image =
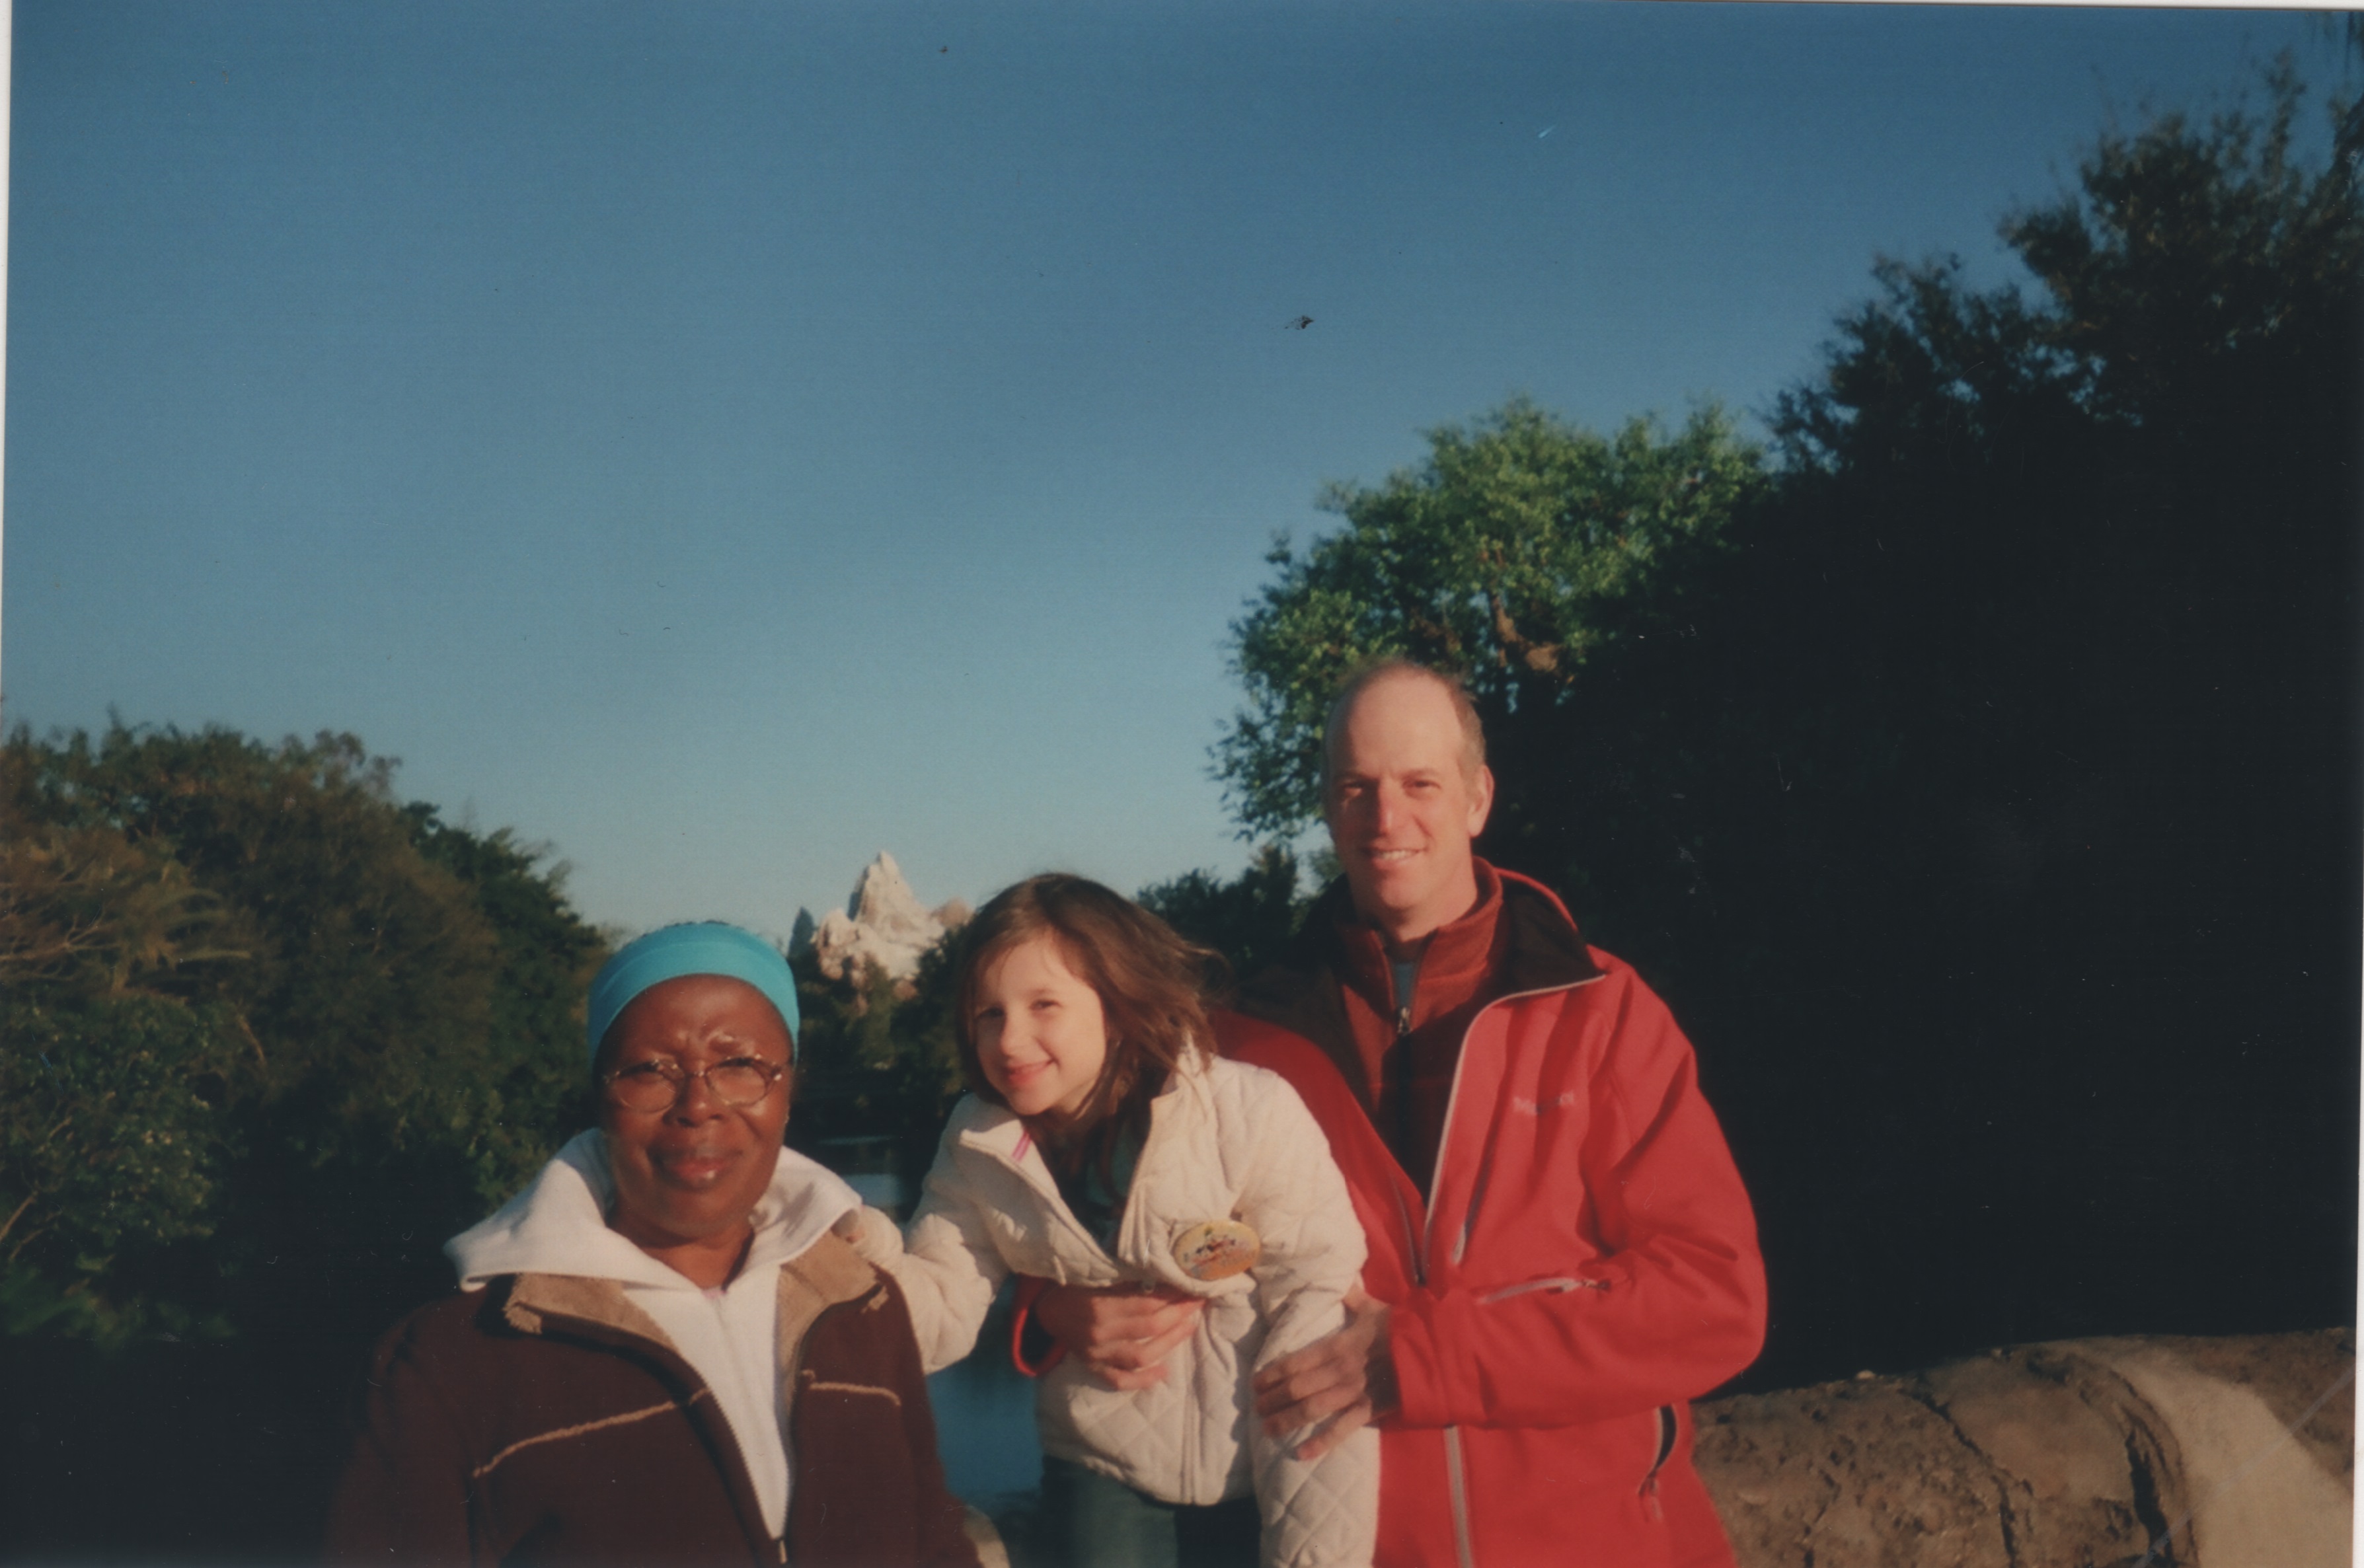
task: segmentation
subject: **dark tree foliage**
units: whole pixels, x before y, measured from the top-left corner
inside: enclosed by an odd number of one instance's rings
[[[519,1185],[581,1112],[580,997],[605,944],[565,904],[558,877],[505,834],[475,835],[392,797],[392,766],[347,735],[269,746],[227,731],[116,728],[40,742],[20,728],[0,752],[8,881],[0,903],[0,971],[10,973],[0,1199],[24,1215],[0,1240],[14,1291],[46,1325],[137,1332],[145,1307],[258,1332],[294,1319],[376,1324],[445,1284],[439,1243]],[[79,1140],[111,1146],[99,1165],[116,1176],[61,1185],[49,1175]]]
[[[2073,189],[2002,224],[2036,286],[1975,291],[1952,260],[1877,266],[1875,297],[1841,316],[1822,374],[1782,398],[1770,419],[1781,462],[1767,490],[1734,487],[1724,517],[1643,584],[1655,615],[1547,684],[1521,675],[1518,645],[1484,627],[1452,659],[1474,672],[1501,795],[1483,849],[1563,888],[1596,940],[1638,963],[1684,1018],[1761,1212],[1776,1305],[1761,1384],[1911,1363],[2002,1341],[2093,1332],[2267,1330],[2346,1320],[2353,1306],[2358,958],[2358,441],[2364,429],[2364,223],[2350,167],[2299,156],[2300,91],[2285,72],[2269,81],[2263,108],[2197,124],[2172,115],[2094,147]],[[1428,591],[1399,572],[1361,599],[1365,643],[1415,650]],[[1279,740],[1243,724],[1219,758],[1257,831],[1278,826],[1235,749]],[[1304,570],[1293,562],[1240,632],[1243,665]],[[1431,509],[1488,517],[1479,488],[1442,486]],[[1303,659],[1290,711],[1318,713],[1317,662]],[[1361,549],[1362,517],[1315,556]],[[1275,710],[1250,678],[1251,719]]]
[[[218,1006],[193,1006],[165,995],[126,994],[11,995],[0,1002],[0,1179],[8,1208],[0,1217],[0,1331],[63,1333],[119,1344],[146,1329],[220,1330],[220,1319],[202,1320],[180,1302],[144,1301],[110,1291],[143,1251],[215,1235],[222,1220],[217,1195],[223,1168],[239,1151],[223,1106],[227,1083],[240,1073],[238,1033]]]
[[[393,797],[391,765],[346,735],[268,746],[230,732],[116,727],[39,741],[20,728],[0,748],[0,1557],[256,1561],[307,1558],[346,1437],[340,1417],[372,1339],[405,1309],[451,1288],[440,1243],[512,1191],[580,1121],[585,1105],[582,996],[606,944],[566,904],[558,870],[504,833],[477,835]]]
[[[2094,149],[2075,192],[2012,216],[2002,231],[2041,285],[2035,298],[1964,289],[1951,263],[1880,269],[1881,297],[1843,317],[1823,379],[1784,398],[1774,422],[1793,477],[1762,523],[1693,679],[1712,682],[1725,710],[1718,750],[1751,792],[1719,791],[1703,873],[1724,908],[1681,940],[1758,956],[1714,1014],[1739,1056],[1753,1006],[1783,1043],[1738,1070],[1763,1106],[1735,1109],[1760,1160],[1780,1169],[1789,1121],[1835,1117],[1792,1204],[1767,1216],[1793,1342],[1901,1355],[1932,1331],[1954,1342],[2105,1330],[2282,1329],[2344,1320],[2352,1309],[2357,952],[2357,445],[2364,426],[2364,217],[2347,166],[2304,167],[2292,152],[2300,95],[2285,73],[2270,82],[2267,110],[2197,126],[2173,116]],[[2157,1284],[2177,1236],[2224,1237],[2238,1266],[2165,1292]],[[1848,1193],[1876,1247],[1806,1218]]]
[[[415,802],[406,806],[421,856],[465,884],[492,929],[495,954],[489,1021],[494,1075],[488,1085],[505,1114],[485,1123],[474,1154],[476,1192],[486,1204],[501,1200],[546,1159],[552,1146],[593,1118],[585,1088],[584,1007],[589,981],[608,954],[608,942],[564,900],[565,864],[543,866],[544,851],[520,843],[507,828],[485,834],[446,826],[434,807]]]
[[[1202,869],[1141,889],[1136,900],[1186,938],[1221,955],[1229,974],[1212,977],[1220,990],[1222,981],[1246,978],[1271,962],[1296,930],[1310,900],[1300,889],[1299,869],[1294,855],[1284,846],[1266,845],[1236,878],[1226,881]]]
[[[838,1165],[864,1154],[848,1149],[848,1140],[872,1143],[913,1193],[930,1164],[947,1114],[964,1089],[953,1036],[953,1010],[958,976],[959,941],[956,931],[923,955],[915,975],[899,981],[871,964],[834,981],[823,975],[809,951],[791,957],[805,1030],[799,1042],[796,1096],[787,1133],[790,1146]]]

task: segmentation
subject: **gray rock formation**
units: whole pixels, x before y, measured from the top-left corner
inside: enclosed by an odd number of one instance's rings
[[[2006,1349],[1932,1370],[1722,1400],[1699,1407],[1696,1459],[1744,1568],[2347,1568],[2351,1562],[2355,1348],[2352,1329],[2222,1339],[2154,1337],[2075,1340]]]
[[[969,915],[965,906],[956,899],[933,913],[921,905],[891,854],[882,851],[859,875],[846,911],[832,911],[809,929],[808,944],[823,974],[832,980],[859,975],[864,965],[872,963],[896,980],[909,980],[924,954]],[[798,929],[805,930],[810,917],[800,910]]]

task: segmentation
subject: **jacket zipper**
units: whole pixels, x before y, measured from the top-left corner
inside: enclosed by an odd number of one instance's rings
[[[1672,1454],[1678,1433],[1677,1417],[1673,1406],[1660,1406],[1656,1412],[1659,1432],[1656,1454],[1640,1489],[1645,1509],[1654,1521],[1664,1523],[1664,1515],[1659,1497],[1658,1480],[1661,1470]]]
[[[1031,1131],[1021,1123],[1019,1140],[1006,1154],[979,1140],[974,1144],[1020,1175],[1021,1182],[1045,1200],[1071,1231],[1121,1274],[1125,1267],[1117,1253],[1090,1232],[1070,1208],[1044,1164],[1043,1179],[1039,1181],[1022,1161],[1032,1141]],[[1154,1115],[1136,1163],[1133,1180],[1117,1220],[1117,1247],[1121,1249],[1127,1218],[1134,1212],[1141,1170],[1147,1164],[1151,1143],[1156,1134],[1157,1118]]]
[[[1466,1026],[1455,1060],[1455,1067],[1428,1192],[1429,1199],[1422,1235],[1418,1240],[1413,1252],[1415,1282],[1424,1287],[1427,1283],[1426,1257],[1433,1237],[1437,1198],[1466,1062],[1469,1041],[1478,1023],[1493,1008],[1513,1001],[1576,989],[1601,978],[1597,974],[1589,979],[1537,988],[1496,998],[1480,1008]],[[1444,1430],[1455,1548],[1461,1568],[1475,1568],[1465,1471],[1458,1426],[1447,1426]],[[1455,1252],[1455,1262],[1463,1256],[1475,1222],[1477,1199],[1482,1191],[1484,1172],[1481,1168]],[[1399,1012],[1399,1022],[1409,1020],[1408,1006]]]
[[[749,1502],[756,1502],[755,1512],[740,1516],[742,1529],[762,1540],[769,1535],[755,1498],[752,1466],[711,1386],[675,1347],[652,1345],[639,1334],[594,1318],[561,1312],[548,1315],[609,1350],[642,1355],[635,1346],[664,1351],[688,1376],[689,1396],[676,1403],[694,1431],[708,1424],[697,1409],[697,1396],[704,1393],[714,1419],[709,1429],[719,1446],[726,1444],[741,1475],[746,1478]],[[783,1437],[789,1462],[789,1497],[781,1534],[772,1540],[783,1564],[788,1560],[785,1535],[792,1523],[796,1497],[793,1407],[795,1382],[811,1330],[809,1325],[784,1380],[791,1402],[789,1424],[784,1427]],[[526,1330],[539,1338],[547,1338],[547,1320],[542,1328]],[[828,1307],[816,1316],[815,1324],[835,1307]]]
[[[1448,1470],[1449,1493],[1452,1511],[1455,1556],[1459,1568],[1475,1568],[1476,1562],[1470,1527],[1459,1430],[1458,1426],[1447,1426],[1444,1434]]]
[[[1430,1197],[1425,1231],[1421,1240],[1421,1273],[1425,1276],[1424,1258],[1433,1242],[1436,1210],[1434,1199],[1440,1186],[1466,1063],[1469,1039],[1480,1020],[1491,1010],[1511,1002],[1577,989],[1595,983],[1603,976],[1596,975],[1587,979],[1507,995],[1486,1004],[1471,1019],[1465,1030],[1456,1059],[1444,1122],[1428,1191]],[[1473,1199],[1455,1253],[1456,1262],[1463,1251],[1475,1223],[1477,1186],[1473,1186]]]
[[[1390,1187],[1395,1194],[1399,1216],[1408,1243],[1407,1251],[1411,1261],[1415,1284],[1424,1286],[1426,1283],[1424,1249],[1399,1191]],[[1396,1040],[1399,1044],[1411,1031],[1412,999],[1408,996],[1399,999],[1396,1013]]]
[[[833,1303],[821,1307],[799,1337],[783,1380],[787,1406],[783,1428],[784,1446],[788,1452],[790,1489],[788,1510],[783,1520],[782,1532],[776,1542],[779,1559],[783,1565],[788,1562],[786,1536],[794,1522],[794,1510],[797,1496],[795,1485],[796,1454],[799,1451],[797,1443],[797,1407],[800,1401],[799,1385],[802,1364],[816,1329],[843,1303]]]
[[[1020,1140],[1007,1154],[989,1148],[985,1150],[1013,1171],[1038,1196],[1046,1199],[1076,1236],[1121,1274],[1126,1267],[1115,1251],[1102,1245],[1073,1213],[1053,1182],[1046,1187],[1022,1162],[1032,1135],[1021,1126]],[[1142,1173],[1150,1166],[1150,1152],[1158,1132],[1159,1118],[1154,1112],[1118,1223],[1116,1248],[1121,1251],[1128,1220],[1137,1210]],[[1196,1377],[1187,1377],[1179,1392],[1185,1432],[1199,1429]],[[1186,1441],[1180,1448],[1179,1481],[1185,1496],[1194,1496],[1197,1452],[1194,1445]]]

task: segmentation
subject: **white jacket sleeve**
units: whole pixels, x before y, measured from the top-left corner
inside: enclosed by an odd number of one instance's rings
[[[1344,1295],[1358,1281],[1366,1252],[1363,1231],[1323,1134],[1292,1087],[1270,1074],[1249,1099],[1248,1117],[1257,1124],[1250,1145],[1257,1156],[1242,1186],[1243,1216],[1262,1239],[1262,1254],[1252,1273],[1266,1335],[1255,1361],[1259,1368],[1303,1348],[1344,1325]],[[1271,1438],[1251,1416],[1252,1462],[1263,1525],[1261,1556],[1266,1568],[1365,1568],[1375,1550],[1379,1460],[1377,1433],[1367,1426],[1311,1465],[1293,1457],[1303,1432]]]
[[[949,1128],[926,1179],[920,1204],[895,1245],[891,1226],[867,1227],[860,1246],[865,1257],[893,1274],[904,1294],[926,1372],[931,1373],[965,1357],[974,1346],[979,1328],[1009,1271],[990,1238],[980,1211],[960,1180]]]

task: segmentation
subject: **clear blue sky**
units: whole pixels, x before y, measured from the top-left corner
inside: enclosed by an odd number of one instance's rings
[[[1982,279],[2004,277],[1996,217],[2060,189],[2095,132],[2153,104],[2209,107],[2287,46],[2318,83],[2340,69],[2322,23],[2284,13],[1757,6],[448,4],[17,2],[7,345],[4,714],[39,730],[126,719],[280,735],[347,728],[401,762],[401,792],[552,847],[587,915],[628,928],[713,915],[786,935],[797,906],[836,904],[874,851],[890,848],[931,903],[1062,865],[1132,888],[1192,868],[1242,864],[1206,752],[1238,698],[1222,651],[1276,530],[1319,532],[1318,487],[1417,461],[1422,430],[1522,394],[1596,427],[1712,395],[1750,411],[1813,369],[1834,312],[1866,295],[1873,255],[1960,251]]]

